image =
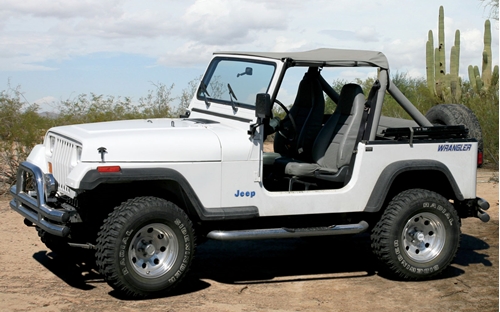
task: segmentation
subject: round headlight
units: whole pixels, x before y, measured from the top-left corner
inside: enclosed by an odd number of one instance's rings
[[[56,193],[58,189],[58,182],[57,182],[52,174],[45,174],[44,177],[44,185],[45,197],[46,201],[50,201],[51,197],[55,196]]]

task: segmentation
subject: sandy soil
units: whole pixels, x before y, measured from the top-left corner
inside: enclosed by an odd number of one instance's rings
[[[59,255],[47,250],[44,244],[40,242],[34,229],[26,227],[21,216],[9,209],[7,197],[0,200],[0,263],[4,266],[0,273],[0,311],[109,311],[119,309],[123,311],[406,311],[498,311],[499,301],[498,202],[498,172],[480,170],[478,177],[478,195],[487,199],[491,205],[489,212],[492,218],[487,224],[473,218],[463,220],[461,247],[453,264],[437,279],[424,282],[400,282],[378,275],[366,236],[347,239],[336,238],[314,242],[299,239],[271,240],[252,242],[224,242],[210,241],[198,247],[197,256],[189,276],[182,287],[169,297],[147,300],[129,300],[118,295],[102,280],[101,276],[84,264],[74,255]]]

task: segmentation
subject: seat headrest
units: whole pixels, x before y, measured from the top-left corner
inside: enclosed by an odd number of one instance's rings
[[[338,105],[340,109],[341,114],[349,114],[351,113],[352,105],[356,96],[359,94],[363,94],[363,91],[361,87],[357,84],[350,83],[344,85],[340,93]]]
[[[303,78],[299,84],[299,89],[298,87],[296,98],[293,105],[294,106],[305,108],[309,108],[317,104],[311,100],[315,97],[313,96],[319,97],[315,100],[317,101],[322,99],[322,91],[321,86],[318,79],[318,72],[309,72],[309,71],[305,73]]]

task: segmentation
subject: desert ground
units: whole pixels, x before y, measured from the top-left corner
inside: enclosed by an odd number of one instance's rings
[[[198,246],[195,261],[183,285],[167,297],[145,300],[132,300],[122,297],[111,289],[94,269],[82,262],[78,252],[70,254],[57,254],[48,250],[40,241],[34,228],[25,227],[21,216],[10,209],[7,196],[0,199],[0,263],[4,264],[0,272],[0,311],[7,311],[133,311],[484,311],[499,311],[499,261],[498,242],[499,200],[498,171],[480,169],[478,173],[477,195],[489,200],[491,220],[486,224],[475,218],[463,219],[461,247],[452,265],[439,277],[426,282],[401,282],[378,274],[375,259],[371,253],[367,235],[311,240],[296,239],[230,242],[209,241]]]

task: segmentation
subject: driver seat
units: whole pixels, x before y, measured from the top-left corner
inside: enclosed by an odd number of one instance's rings
[[[288,115],[281,121],[279,132],[275,134],[274,145],[274,152],[283,156],[305,161],[312,161],[312,148],[314,141],[322,126],[325,104],[323,93],[319,79],[319,72],[317,67],[310,67],[300,83],[294,103],[290,110]],[[293,123],[295,123],[295,130],[293,124]]]
[[[293,180],[297,180],[301,178],[314,178],[334,182],[343,182],[348,172],[356,141],[362,120],[363,111],[365,106],[365,98],[361,87],[356,84],[346,84],[342,89],[337,107],[335,111],[323,127],[314,142],[312,153],[312,161],[308,162],[297,159],[286,157],[277,158],[275,161],[275,169],[279,173],[291,176]]]

